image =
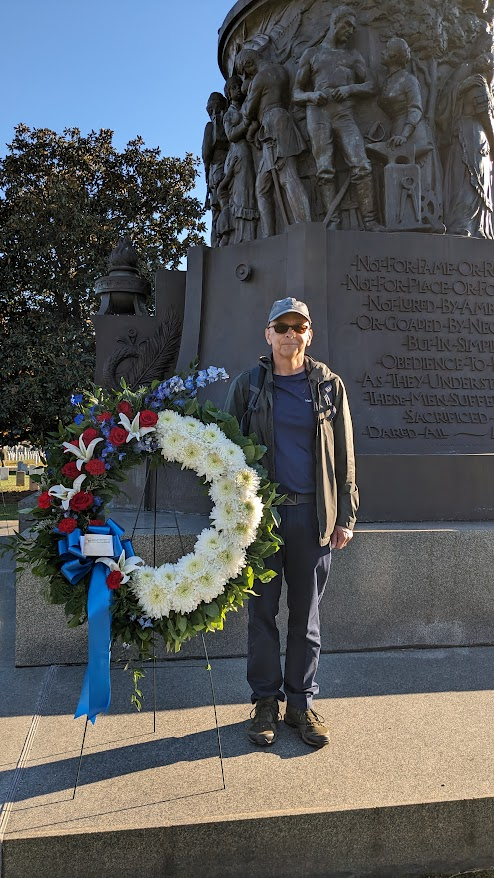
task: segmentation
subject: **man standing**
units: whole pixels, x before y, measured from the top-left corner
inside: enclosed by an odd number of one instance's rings
[[[373,83],[369,80],[364,60],[358,51],[346,48],[349,38],[353,35],[356,25],[355,12],[348,7],[339,5],[331,14],[329,31],[320,46],[306,50],[301,59],[295,82],[293,99],[296,104],[306,107],[307,126],[316,165],[316,171],[326,213],[330,210],[336,195],[334,150],[335,141],[348,168],[355,188],[360,211],[366,230],[373,231],[379,230],[376,215],[371,163],[367,157],[363,137],[354,119],[353,110],[353,98],[373,95],[375,90]],[[339,221],[338,214],[332,211],[329,218],[330,228],[337,228]]]
[[[268,237],[276,234],[275,206],[272,195],[274,186],[277,195],[278,205],[286,226],[288,219],[282,195],[283,189],[294,222],[311,222],[310,204],[307,193],[299,176],[296,157],[307,149],[305,142],[287,108],[290,102],[290,85],[288,72],[282,65],[263,60],[255,49],[241,49],[236,60],[237,71],[244,75],[248,84],[247,95],[242,109],[243,117],[248,127],[247,140],[257,139],[262,148],[262,156],[257,175],[256,188],[263,237]]]
[[[241,422],[245,433],[254,431],[267,450],[264,462],[270,479],[279,483],[279,491],[288,496],[279,508],[281,519],[280,532],[285,545],[268,561],[278,575],[270,582],[256,587],[260,595],[249,600],[247,677],[251,687],[254,712],[248,734],[251,741],[262,747],[275,742],[280,700],[288,699],[284,722],[298,729],[304,741],[316,748],[329,743],[329,731],[322,719],[312,708],[312,702],[319,689],[315,679],[320,653],[319,604],[328,579],[332,548],[343,548],[352,537],[359,497],[355,479],[352,423],[345,390],[340,378],[325,365],[306,355],[313,333],[308,307],[304,302],[289,297],[273,303],[265,333],[266,341],[272,348],[272,358],[261,357],[258,368],[241,374],[232,382],[225,408]],[[289,615],[284,677],[281,670],[279,633],[276,624],[283,572],[286,580]]]
[[[207,185],[207,192],[205,208],[212,210],[211,246],[216,247],[219,243],[219,238],[217,230],[217,222],[220,214],[221,208],[218,196],[218,188],[224,176],[224,167],[229,147],[229,143],[223,125],[223,114],[227,106],[227,102],[224,96],[217,92],[213,92],[208,100],[206,109],[210,119],[205,128],[202,149],[202,154]]]

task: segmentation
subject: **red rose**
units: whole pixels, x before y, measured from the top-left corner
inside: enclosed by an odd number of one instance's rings
[[[114,570],[110,572],[106,579],[106,583],[109,589],[115,590],[120,588],[123,577],[123,574],[118,570]]]
[[[94,520],[90,520],[89,522],[89,526],[95,527],[96,526],[104,526],[104,521],[101,519],[96,519]]]
[[[51,498],[47,490],[46,492],[41,493],[37,501],[37,504],[40,509],[46,510],[50,508],[51,504]]]
[[[78,492],[71,498],[69,504],[71,509],[77,512],[81,512],[84,511],[93,505],[94,499],[92,492]]]
[[[104,461],[99,459],[92,459],[85,463],[85,469],[89,474],[93,476],[97,476],[101,475],[106,472],[105,465]]]
[[[70,479],[74,480],[81,474],[77,466],[75,461],[71,461],[66,464],[62,467],[62,474]]]
[[[68,517],[63,519],[58,523],[57,527],[60,532],[69,534],[73,532],[77,526],[77,520],[70,517]]]
[[[99,438],[99,432],[93,428],[87,428],[82,434],[82,439],[86,447],[94,439]]]
[[[140,412],[139,423],[140,427],[154,427],[156,424],[158,419],[158,415],[154,412],[150,410],[144,410]]]
[[[117,409],[119,413],[123,414],[132,420],[133,415],[132,408],[127,401],[123,401],[118,404]]]
[[[124,428],[116,426],[111,429],[108,438],[108,440],[112,445],[117,446],[125,444],[127,439],[128,433]]]
[[[104,423],[106,421],[110,421],[112,416],[110,412],[106,411],[104,411],[96,416],[96,420],[100,423]]]

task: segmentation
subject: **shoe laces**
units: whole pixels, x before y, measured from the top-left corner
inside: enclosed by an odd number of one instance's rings
[[[249,716],[255,720],[253,721],[261,721],[276,722],[280,717],[278,702],[273,702],[261,699],[255,705]]]
[[[307,723],[307,725],[314,726],[325,723],[324,717],[317,714],[313,709],[309,709],[305,712]]]

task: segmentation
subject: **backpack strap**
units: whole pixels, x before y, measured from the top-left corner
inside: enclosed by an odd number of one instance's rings
[[[247,408],[240,422],[240,429],[244,435],[248,435],[252,413],[256,407],[259,396],[264,383],[265,373],[265,369],[259,364],[250,370],[249,398]]]

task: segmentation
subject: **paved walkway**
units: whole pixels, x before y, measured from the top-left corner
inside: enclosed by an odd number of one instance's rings
[[[0,676],[4,693],[0,707],[0,801],[5,802],[0,817],[0,836],[3,840],[3,878],[115,878],[123,876],[198,878],[304,878],[377,876],[384,878],[446,874],[494,866],[494,648],[418,650],[323,655],[321,663],[319,711],[329,720],[334,733],[330,747],[313,752],[282,722],[276,746],[265,751],[250,746],[244,731],[250,705],[243,658],[214,660],[212,669],[221,739],[219,750],[209,675],[202,660],[157,665],[155,713],[152,672],[145,680],[145,710],[139,715],[131,709],[129,679],[119,667],[112,670],[112,712],[86,729],[84,720],[72,720],[84,670],[80,665],[14,669],[14,590],[11,564],[3,558],[0,562]]]

